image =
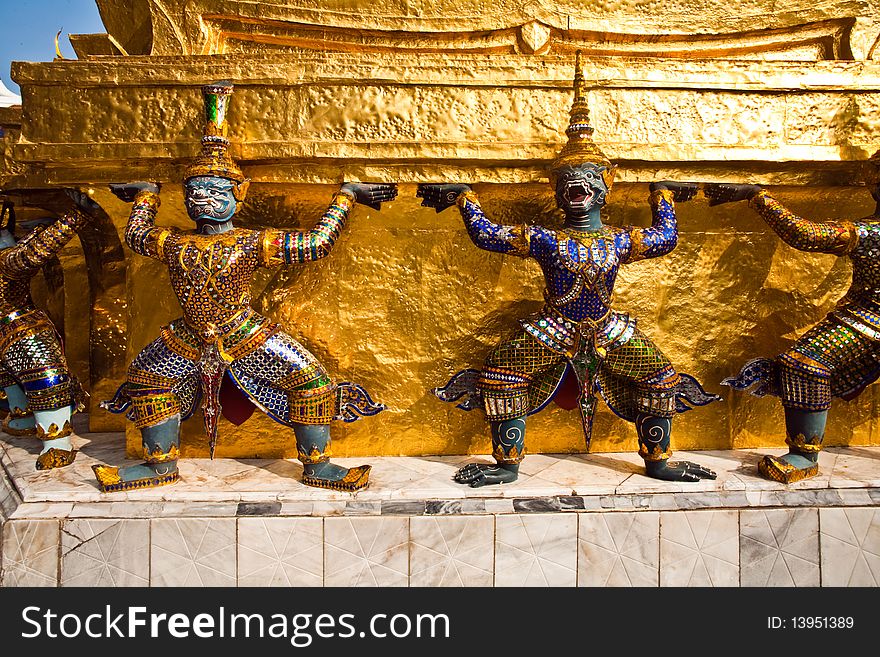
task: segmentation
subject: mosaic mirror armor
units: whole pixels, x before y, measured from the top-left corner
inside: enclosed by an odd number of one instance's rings
[[[767,478],[786,484],[818,475],[818,457],[823,443],[828,410],[834,397],[852,400],[880,376],[880,221],[880,188],[874,187],[872,194],[878,205],[873,214],[857,221],[812,221],[795,215],[758,185],[711,184],[704,191],[712,206],[745,199],[786,244],[801,251],[820,252],[848,258],[852,261],[852,281],[848,292],[825,318],[796,341],[789,349],[773,358],[755,358],[745,363],[738,374],[725,379],[722,384],[757,396],[772,395],[780,398],[784,411],[788,454],[778,457],[765,455],[759,463],[759,472]]]
[[[219,415],[233,406],[239,409],[259,408],[280,424],[293,428],[304,469],[303,484],[353,492],[368,485],[370,465],[347,469],[330,463],[330,421],[336,419],[349,421],[384,410],[363,388],[350,382],[336,383],[316,358],[277,324],[256,312],[250,305],[250,281],[257,268],[309,263],[329,255],[356,201],[378,209],[382,201],[393,200],[397,192],[393,185],[347,183],[335,194],[326,212],[310,232],[235,228],[231,220],[245,198],[249,183],[229,153],[226,116],[233,85],[224,82],[203,87],[207,121],[200,155],[188,169],[184,183],[186,209],[198,227],[194,233],[154,226],[160,202],[158,185],[143,182],[110,187],[117,196],[133,203],[125,234],[126,243],[139,254],[164,262],[184,315],[163,328],[159,337],[142,350],[128,368],[127,380],[105,407],[116,413],[126,412],[143,434],[144,463],[122,468],[94,466],[96,475],[104,492],[159,486],[177,481],[180,424],[200,408],[213,457]]]
[[[525,225],[496,225],[485,216],[475,193],[466,185],[421,185],[418,192],[424,204],[439,211],[456,204],[472,241],[481,249],[537,260],[545,277],[545,305],[539,313],[520,321],[520,327],[489,354],[481,370],[469,369],[456,373],[447,384],[433,391],[441,399],[468,411],[482,406],[491,425],[494,465],[471,463],[458,470],[455,480],[473,487],[514,481],[525,452],[526,417],[545,408],[554,399],[576,397],[568,407],[579,407],[586,441],[589,445],[598,392],[617,415],[635,424],[647,474],[658,479],[689,481],[715,477],[715,473],[692,462],[671,462],[670,433],[673,415],[720,398],[705,392],[693,376],[678,373],[666,357],[637,326],[636,319],[613,309],[613,290],[619,266],[669,253],[678,243],[674,202],[691,199],[698,189],[695,184],[666,182],[652,185],[650,199],[654,219],[650,228],[616,228],[602,224],[600,213],[611,187],[616,168],[593,141],[586,92],[578,53],[567,142],[549,171],[558,206],[566,215],[562,229]]]
[[[61,339],[47,314],[35,306],[30,291],[31,280],[76,234],[98,207],[84,193],[68,190],[75,206],[58,220],[38,223],[20,240],[16,240],[15,212],[11,202],[4,202],[0,224],[0,385],[5,393],[8,409],[2,429],[10,435],[33,436],[42,441],[42,449],[36,460],[36,470],[45,470],[67,466],[74,462],[77,453],[72,444],[73,429],[71,423],[72,414],[84,409],[84,394],[79,382],[70,372]],[[26,190],[17,190],[16,194],[27,194]]]

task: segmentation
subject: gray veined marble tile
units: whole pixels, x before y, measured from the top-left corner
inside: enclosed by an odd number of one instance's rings
[[[576,567],[577,559],[577,514],[561,514],[502,515],[496,516],[495,569],[495,586],[575,586],[577,577]]]
[[[738,512],[733,510],[708,511],[688,511],[660,512],[660,585],[677,587],[692,586],[737,586],[739,582],[739,541]]]
[[[583,496],[560,496],[557,498],[560,510],[577,511],[586,510],[585,500]]]
[[[425,504],[425,513],[429,515],[457,515],[462,513],[462,500],[428,500]]]
[[[836,509],[819,509],[822,586],[873,587],[880,585],[880,508],[838,508]]]
[[[319,518],[240,518],[238,522],[238,586],[270,586],[293,587],[322,586],[324,574],[323,553],[323,520]]]
[[[415,517],[411,519],[410,540],[410,586],[488,587],[493,585],[494,516],[437,516],[433,517]]]
[[[280,514],[282,505],[280,502],[246,502],[242,501],[237,504],[237,516],[276,516]]]
[[[151,520],[151,586],[234,586],[237,578],[236,563],[236,518],[160,518]]]
[[[150,569],[150,543],[149,520],[120,520],[81,518],[62,521],[61,530],[61,586],[106,587],[148,586]]]
[[[11,520],[3,524],[2,557],[2,586],[7,587],[56,587],[58,580],[58,561],[60,537],[59,520]]]
[[[657,586],[659,582],[659,512],[624,512],[623,513],[579,514],[578,547],[578,586]]]
[[[382,507],[382,501],[377,500],[373,501],[349,501],[345,503],[344,515],[349,516],[374,516],[381,515]]]
[[[817,509],[784,509],[764,510],[743,510],[740,515],[740,548],[741,570],[740,582],[742,586],[805,587],[819,586],[819,527]]]
[[[515,513],[550,513],[560,511],[561,507],[560,500],[556,497],[535,497],[531,498],[513,498],[513,508]]]
[[[407,586],[409,570],[409,518],[396,516],[379,517],[329,517],[324,520],[325,542],[325,586]]]
[[[419,516],[424,514],[426,510],[426,505],[424,501],[410,500],[412,501],[400,500],[383,500],[381,503],[381,515],[396,515]]]

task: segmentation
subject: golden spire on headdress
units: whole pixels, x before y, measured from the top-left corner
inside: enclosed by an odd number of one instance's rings
[[[202,87],[205,111],[205,122],[203,136],[201,140],[201,153],[186,170],[185,180],[198,176],[216,176],[228,179],[237,183],[236,199],[243,200],[249,182],[230,154],[229,149],[227,113],[233,89],[232,83],[224,81]]]
[[[551,179],[555,179],[557,173],[563,166],[570,166],[574,167],[587,163],[591,163],[606,167],[603,176],[607,186],[610,190],[616,168],[605,155],[594,141],[592,137],[594,130],[590,123],[589,108],[587,98],[587,89],[581,66],[581,51],[577,51],[576,56],[574,81],[573,85],[574,97],[570,112],[569,124],[565,131],[568,138],[567,142],[550,166]]]
[[[54,61],[60,61],[66,59],[63,55],[60,49],[59,40],[63,30],[63,26],[56,34],[54,39],[55,51],[56,55],[55,56]]]

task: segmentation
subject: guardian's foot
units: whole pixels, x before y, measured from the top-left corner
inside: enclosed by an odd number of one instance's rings
[[[658,461],[646,461],[646,472],[647,476],[660,480],[694,482],[704,479],[716,479],[717,475],[714,471],[689,461],[675,461],[662,460]]]
[[[179,480],[179,474],[175,463],[168,463],[154,465],[142,464],[120,468],[112,466],[100,465],[93,465],[92,467],[102,492],[113,492],[152,488],[172,484]]]
[[[466,484],[474,488],[489,485],[510,483],[518,479],[518,465],[483,464],[479,463],[470,463],[459,469],[454,476],[454,480],[458,483]]]
[[[790,453],[780,457],[764,456],[758,465],[759,472],[766,478],[786,484],[792,483],[818,475],[818,464],[807,457],[797,454]]]
[[[64,467],[73,463],[77,453],[76,449],[67,450],[56,448],[50,448],[38,456],[36,462],[36,470],[46,470]]]
[[[310,464],[305,465],[302,483],[311,486],[347,492],[355,492],[366,487],[369,482],[370,465],[363,465],[348,469],[329,462]]]

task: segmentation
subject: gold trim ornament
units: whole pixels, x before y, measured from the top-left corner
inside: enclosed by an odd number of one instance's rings
[[[230,154],[230,143],[228,139],[228,124],[227,115],[234,84],[230,82],[222,81],[209,85],[204,85],[202,89],[205,111],[205,122],[201,146],[201,152],[187,168],[184,177],[184,182],[191,178],[203,176],[215,176],[227,179],[236,183],[233,189],[234,198],[240,203],[244,201],[250,183]]]
[[[33,412],[29,410],[25,410],[18,407],[13,407],[2,421],[2,430],[9,435],[18,437],[31,436],[37,436],[37,430],[36,426],[24,428],[15,428],[10,426],[10,422],[16,419],[20,419],[24,418],[33,417]]]
[[[499,465],[514,465],[519,463],[526,457],[526,449],[524,445],[522,452],[519,452],[516,445],[512,446],[509,452],[505,453],[501,444],[498,444],[494,447],[492,455]]]
[[[785,442],[789,447],[802,453],[809,454],[815,454],[821,451],[823,442],[822,436],[815,435],[808,440],[804,434],[797,434],[795,437],[787,436]]]
[[[645,461],[656,462],[666,460],[672,457],[672,452],[671,448],[663,449],[659,443],[654,446],[650,451],[643,442],[639,447],[639,454]]]
[[[304,464],[315,464],[329,461],[331,457],[329,440],[324,451],[321,451],[314,445],[308,453],[304,451],[301,447],[298,447],[298,454],[297,458]]]
[[[36,426],[36,437],[43,441],[49,441],[67,437],[73,434],[73,431],[70,420],[66,420],[60,429],[55,422],[51,423],[49,427],[45,428],[38,424]]]
[[[550,166],[550,181],[555,186],[558,173],[565,166],[575,167],[589,163],[603,167],[602,176],[608,190],[610,192],[617,168],[607,157],[593,140],[594,129],[590,124],[589,108],[587,98],[587,90],[581,67],[581,51],[577,51],[576,56],[574,84],[574,99],[571,107],[569,124],[565,131],[568,138],[567,142]]]
[[[168,451],[169,452],[164,452],[160,446],[156,445],[154,449],[150,451],[148,446],[145,442],[143,445],[144,453],[144,462],[151,464],[159,464],[179,460],[180,454],[177,445],[172,445]]]

